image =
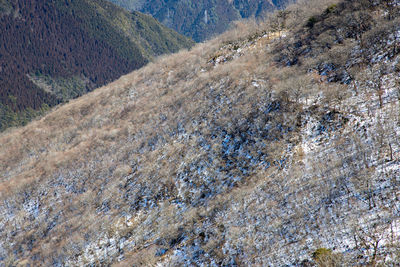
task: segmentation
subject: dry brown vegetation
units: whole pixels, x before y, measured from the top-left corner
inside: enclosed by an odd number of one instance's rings
[[[359,69],[350,84],[333,81],[319,69],[320,62],[335,61],[339,45],[346,51],[356,49],[357,40],[354,36],[320,54],[320,42],[312,48],[311,54],[295,54],[301,64],[282,65],[282,55],[292,48],[300,33],[306,33],[308,18],[322,13],[336,1],[305,1],[290,8],[284,26],[277,31],[275,20],[281,28],[282,13],[276,13],[262,23],[240,22],[229,32],[209,42],[171,56],[162,57],[145,67],[67,104],[56,108],[46,116],[22,128],[12,129],[0,135],[0,239],[0,261],[12,265],[28,263],[35,265],[88,265],[149,266],[158,263],[164,266],[192,265],[251,265],[262,266],[303,265],[340,266],[364,264],[395,264],[399,262],[399,147],[399,100],[396,89],[396,69],[378,74],[380,95],[368,79],[372,66],[393,64],[398,58],[397,53],[387,60],[353,65],[351,70]],[[325,252],[313,258],[316,251]]]

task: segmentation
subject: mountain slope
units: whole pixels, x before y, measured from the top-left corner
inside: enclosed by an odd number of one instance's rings
[[[397,266],[400,261],[400,157],[399,42],[400,6],[376,1],[316,1],[303,2],[288,9],[287,28],[276,31],[276,20],[281,19],[281,13],[260,25],[238,23],[237,28],[210,42],[198,45],[191,50],[164,57],[104,87],[56,108],[46,116],[24,127],[0,134],[0,259],[5,265],[62,266],[107,265],[118,266],[373,266]]]
[[[153,0],[149,1],[133,0],[109,0],[112,2],[130,10],[136,10],[153,15],[158,20],[167,26],[174,29],[180,33],[190,37],[197,41],[203,41],[228,29],[229,24],[233,21],[243,18],[248,18],[254,16],[259,17],[268,11],[272,11],[278,8],[282,8],[291,1],[283,0],[264,1],[254,0],[237,0],[233,1],[229,0],[217,1],[213,0],[187,1],[180,0],[176,1],[165,1]]]
[[[165,53],[175,52],[182,48],[190,47],[192,42],[160,24],[149,16],[135,12],[129,13],[118,7],[106,1],[79,0],[69,1],[8,1],[2,0],[0,8],[0,29],[1,33],[0,42],[0,129],[25,122],[42,110],[59,103],[78,96],[97,87],[109,82],[127,73],[144,65],[155,56]]]

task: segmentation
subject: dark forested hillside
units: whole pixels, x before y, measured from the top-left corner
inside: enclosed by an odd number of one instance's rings
[[[144,1],[142,0],[109,0],[119,5],[130,10],[136,10],[150,14],[166,25],[187,36],[191,37],[197,41],[202,41],[214,35],[225,31],[228,27],[230,22],[243,18],[248,18],[253,16],[257,17],[263,15],[265,12],[272,11],[278,8],[282,8],[288,3],[294,1],[286,0],[273,0],[269,1],[249,0],[201,0],[191,1],[179,0],[175,1],[157,0]]]
[[[125,74],[146,64],[153,56],[169,52],[175,52],[181,48],[191,46],[191,41],[168,29],[149,16],[138,13],[130,13],[105,1],[79,0],[28,1],[20,0],[0,1],[0,130],[9,126],[18,125],[27,121],[42,110],[59,103],[78,96],[97,87],[105,84]]]

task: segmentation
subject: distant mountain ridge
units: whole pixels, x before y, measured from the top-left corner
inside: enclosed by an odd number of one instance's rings
[[[153,15],[157,19],[165,25],[174,29],[184,35],[192,37],[196,41],[202,41],[207,39],[226,30],[232,21],[244,18],[248,18],[253,16],[258,17],[262,15],[266,12],[285,7],[292,0],[270,0],[266,1],[252,0],[200,0],[192,1],[178,0],[174,1],[158,0],[151,0],[147,1],[139,0],[109,0],[112,2],[130,10],[136,10]]]
[[[92,90],[144,65],[155,56],[165,53],[175,52],[182,48],[189,48],[193,42],[162,25],[150,16],[135,12],[131,13],[105,0],[57,0],[47,1],[1,0],[0,5],[0,129],[23,124],[49,107]]]

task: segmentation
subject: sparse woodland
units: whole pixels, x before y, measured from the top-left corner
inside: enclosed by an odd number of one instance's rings
[[[67,104],[54,108],[45,116],[21,128],[12,129],[0,135],[0,263],[9,266],[109,266],[397,266],[400,262],[400,126],[399,47],[400,27],[398,23],[400,8],[398,1],[353,1],[305,0],[268,16],[262,24],[251,21],[239,22],[228,32],[208,42],[177,54],[161,57],[149,65]]]

